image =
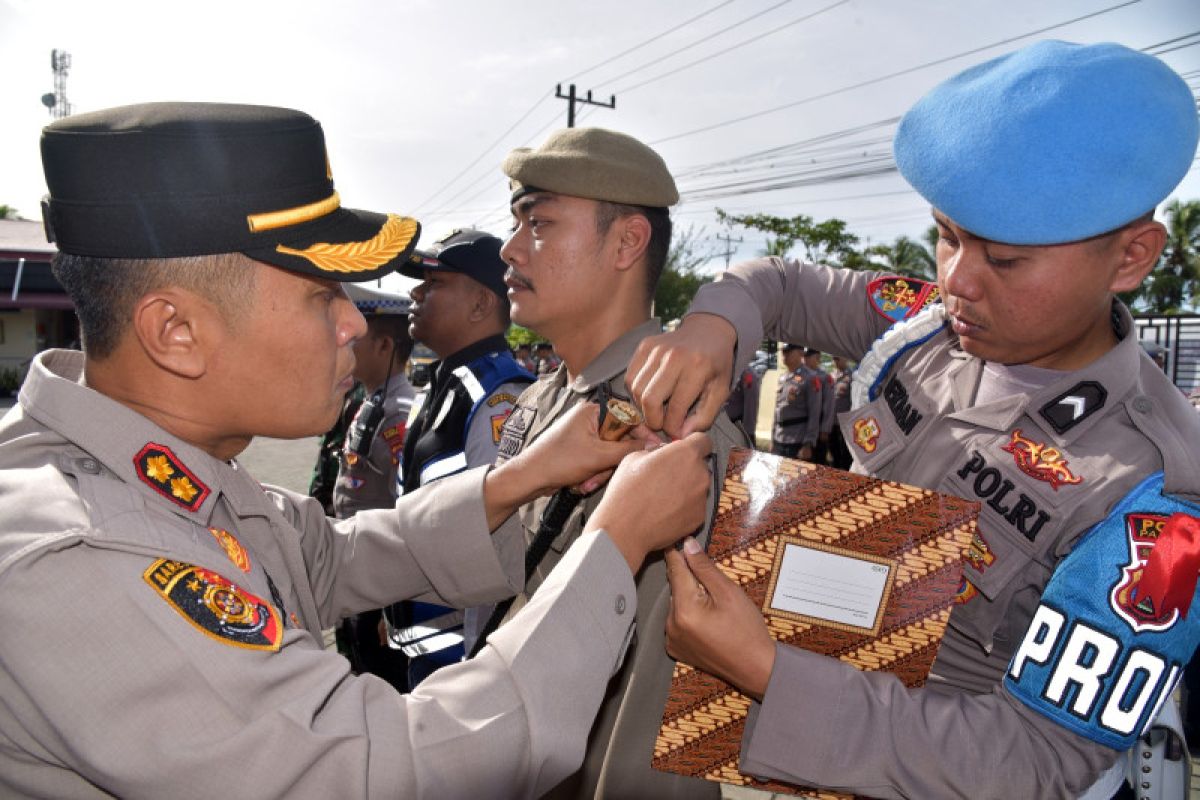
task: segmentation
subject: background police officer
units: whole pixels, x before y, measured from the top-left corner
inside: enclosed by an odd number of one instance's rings
[[[340,459],[339,473],[332,497],[336,516],[345,518],[364,508],[391,507],[397,495],[396,479],[400,454],[404,444],[406,427],[415,393],[405,371],[413,343],[409,334],[408,299],[391,293],[350,283],[346,291],[367,320],[367,333],[354,343],[355,364],[354,376],[365,388],[367,397],[356,413],[346,433]]]
[[[367,321],[367,332],[353,343],[355,358],[354,376],[365,393],[346,429],[338,451],[338,472],[331,496],[336,517],[344,519],[365,508],[389,508],[395,503],[397,466],[415,390],[405,374],[413,343],[408,331],[408,297],[350,283],[345,290]],[[347,617],[337,626],[338,644],[358,673],[368,672],[380,676],[402,691],[407,685],[407,659],[386,646],[382,634],[382,611],[376,609]]]
[[[521,392],[535,378],[513,358],[503,335],[509,326],[509,304],[503,279],[506,268],[499,255],[500,239],[479,230],[456,230],[427,249],[417,251],[399,271],[422,282],[411,290],[410,331],[413,338],[430,348],[440,359],[431,366],[431,382],[417,403],[402,457],[401,492],[413,492],[416,488],[465,469],[494,462],[503,425]],[[458,611],[433,604],[413,602],[396,605],[389,612],[389,641],[409,658],[410,689],[439,667],[462,660],[489,609]]]
[[[821,413],[821,387],[817,378],[808,367],[804,359],[804,347],[786,343],[783,347],[783,359],[786,372],[781,376],[777,390],[775,417],[772,434],[772,450],[773,454],[812,461],[818,436]]]

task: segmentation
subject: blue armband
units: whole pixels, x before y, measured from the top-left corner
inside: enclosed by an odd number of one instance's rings
[[[1029,707],[1088,739],[1118,750],[1129,749],[1155,717],[1161,704],[1168,698],[1200,640],[1200,615],[1170,607],[1157,609],[1150,595],[1137,592],[1146,564],[1168,518],[1175,512],[1200,517],[1200,506],[1163,494],[1163,476],[1160,471],[1143,481],[1113,509],[1109,516],[1085,534],[1053,573],[1022,642],[1011,660],[1004,682],[1008,692]],[[1186,586],[1194,586],[1195,575],[1180,575]]]

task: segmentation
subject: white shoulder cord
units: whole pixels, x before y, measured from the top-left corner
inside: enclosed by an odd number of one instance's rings
[[[930,305],[911,318],[896,323],[878,338],[861,360],[852,377],[851,392],[851,410],[860,408],[872,400],[871,391],[894,359],[909,348],[929,338],[943,326],[946,317],[945,306],[939,302]]]

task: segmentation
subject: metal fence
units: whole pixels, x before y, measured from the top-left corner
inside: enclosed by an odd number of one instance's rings
[[[1156,343],[1166,348],[1166,373],[1178,387],[1188,392],[1200,386],[1200,314],[1184,314],[1180,315],[1141,315],[1134,317],[1139,339]]]

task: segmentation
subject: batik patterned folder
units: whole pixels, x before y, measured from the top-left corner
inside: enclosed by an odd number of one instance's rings
[[[956,497],[744,449],[732,451],[708,550],[709,555],[762,609],[771,634],[777,641],[838,658],[861,669],[893,671],[906,686],[921,686],[930,670],[962,579],[962,558],[974,535],[979,504]],[[755,780],[736,769],[749,700],[723,681],[681,663],[676,666],[652,762],[660,770],[773,791],[819,797],[844,797],[834,793],[802,790],[790,785]]]

